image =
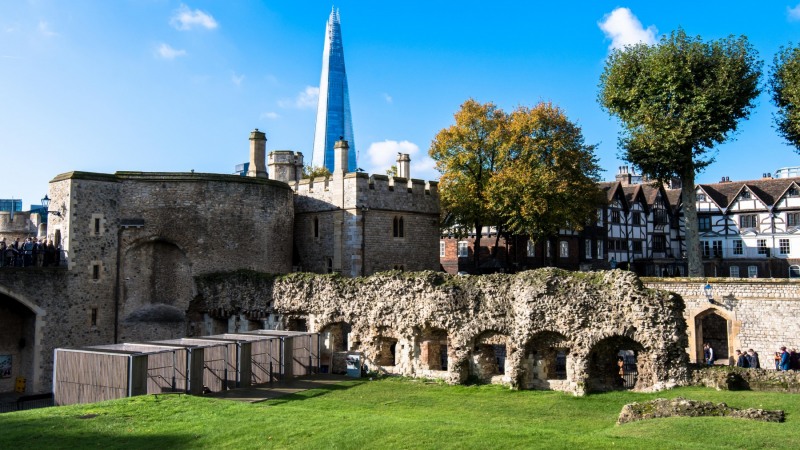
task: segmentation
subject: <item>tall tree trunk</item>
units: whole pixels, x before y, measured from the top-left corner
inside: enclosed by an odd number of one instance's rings
[[[474,244],[473,256],[474,262],[474,268],[479,274],[479,270],[480,260],[479,262],[480,245],[482,234],[482,230],[483,224],[479,221],[475,221],[475,228],[476,234]]]
[[[699,234],[696,205],[695,178],[694,168],[690,166],[681,176],[682,189],[681,198],[684,216],[685,228],[685,238],[688,268],[688,276],[693,277],[703,277],[704,274],[701,257],[699,241]]]

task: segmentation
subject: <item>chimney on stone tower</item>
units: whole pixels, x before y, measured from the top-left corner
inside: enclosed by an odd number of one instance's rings
[[[348,154],[349,146],[348,141],[344,140],[340,136],[340,140],[337,140],[334,145],[334,169],[333,174],[343,174],[347,172],[348,164]]]
[[[250,158],[247,176],[251,177],[268,178],[265,159],[266,156],[265,151],[267,139],[264,132],[260,132],[257,128],[250,133]]]
[[[409,154],[398,153],[396,164],[397,174],[398,177],[408,179],[410,178],[410,158]]]

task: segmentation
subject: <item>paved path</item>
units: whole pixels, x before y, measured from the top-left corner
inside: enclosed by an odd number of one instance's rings
[[[246,388],[241,388],[210,394],[211,397],[255,403],[277,398],[284,396],[311,389],[321,389],[330,390],[342,388],[336,385],[342,382],[356,379],[342,375],[318,374],[301,377],[298,377],[288,381],[269,383]]]

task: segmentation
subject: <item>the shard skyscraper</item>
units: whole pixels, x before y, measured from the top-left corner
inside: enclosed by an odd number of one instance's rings
[[[356,170],[356,148],[354,140],[347,79],[346,75],[339,14],[337,10],[332,10],[326,26],[318,108],[312,160],[313,166],[325,166],[332,172],[334,168],[334,143],[341,139],[347,140],[349,144],[347,171],[352,172]]]

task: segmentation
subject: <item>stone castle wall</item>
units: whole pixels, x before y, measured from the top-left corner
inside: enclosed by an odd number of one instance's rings
[[[747,349],[752,348],[759,353],[762,367],[774,370],[773,355],[781,346],[800,349],[800,281],[785,279],[739,279],[733,280],[725,278],[695,279],[646,278],[642,281],[647,287],[677,293],[687,302],[684,317],[687,322],[689,335],[689,353],[693,362],[702,362],[702,342],[699,342],[699,322],[705,315],[712,313],[723,317],[728,323],[729,340],[728,344],[730,356],[737,349]],[[711,285],[713,298],[710,303],[703,290],[707,282]]]

